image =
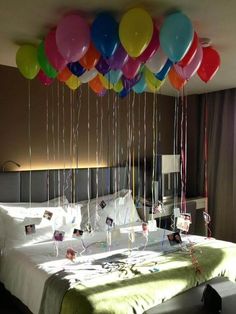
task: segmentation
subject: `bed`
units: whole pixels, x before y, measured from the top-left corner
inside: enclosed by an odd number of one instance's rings
[[[0,280],[9,291],[26,305],[32,313],[59,313],[63,314],[76,313],[115,313],[142,313],[182,292],[198,285],[214,277],[224,276],[235,282],[236,276],[236,245],[232,243],[196,236],[183,235],[181,245],[171,246],[167,238],[168,230],[157,228],[145,236],[137,217],[131,212],[128,216],[134,219],[124,221],[127,225],[104,230],[104,226],[99,225],[99,229],[93,228],[92,232],[85,231],[81,237],[65,237],[64,241],[56,242],[41,235],[39,242],[35,234],[27,238],[27,245],[13,245],[10,240],[20,241],[21,237],[12,238],[12,234],[17,235],[19,224],[19,216],[17,228],[10,228],[0,261]],[[128,180],[125,174],[126,169],[107,169],[91,171],[89,185],[82,184],[87,178],[87,171],[83,170],[72,173],[65,174],[65,171],[22,173],[12,173],[0,174],[0,181],[2,189],[0,199],[2,208],[10,213],[9,202],[14,202],[17,209],[22,202],[29,205],[24,205],[24,209],[32,209],[33,202],[42,202],[34,208],[53,211],[53,205],[59,195],[66,196],[70,203],[88,206],[81,201],[87,199],[88,187],[91,193],[91,200],[95,195],[100,204],[102,200],[109,205],[109,197],[117,198],[117,191],[126,188]],[[77,252],[77,256],[73,261],[65,257],[68,248],[72,248]],[[120,175],[119,186],[112,181],[118,171]],[[201,271],[196,271],[192,258],[198,261]],[[59,203],[54,208],[62,207],[64,199],[59,198]],[[80,217],[82,225],[87,226],[86,214],[84,220]],[[58,185],[58,175],[63,180],[65,184]],[[76,182],[80,182],[81,189],[76,187]],[[113,217],[115,222],[119,222],[119,217]],[[107,239],[108,233],[112,240],[108,243]],[[69,232],[75,227],[73,223]],[[90,225],[95,222],[91,218]],[[122,198],[118,195],[119,203]],[[96,187],[92,186],[96,180]],[[29,190],[29,181],[32,185]],[[111,189],[116,185],[116,190]],[[54,201],[48,201],[51,197]],[[90,206],[93,201],[89,200]]]

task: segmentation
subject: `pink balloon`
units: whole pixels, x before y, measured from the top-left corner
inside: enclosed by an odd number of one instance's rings
[[[159,32],[155,26],[155,24],[153,28],[153,33],[152,38],[148,46],[144,51],[138,58],[140,61],[141,62],[145,63],[148,60],[153,56],[159,47],[160,46],[159,37]]]
[[[151,72],[156,73],[160,72],[166,63],[168,58],[167,57],[162,50],[161,46],[159,46],[159,47],[155,53],[146,63],[146,65]]]
[[[53,79],[48,77],[42,70],[40,70],[37,76],[37,77],[42,84],[46,86],[49,86],[53,81]]]
[[[59,51],[65,59],[69,62],[73,62],[77,61],[84,56],[87,51],[89,47],[90,41],[90,31],[89,26],[86,20],[77,14],[72,14],[64,17],[59,23],[57,27],[56,34],[56,41]]]
[[[62,56],[59,52],[57,47],[56,40],[56,32],[57,31],[53,30],[49,32],[45,40],[45,52],[48,59],[50,63],[53,67],[59,71],[63,70],[66,66],[67,62]]]
[[[188,80],[196,73],[200,66],[202,61],[203,55],[203,51],[200,43],[198,43],[198,47],[196,52],[192,60],[189,64],[184,67],[179,66],[181,65],[175,64],[174,67],[176,71],[182,79]]]
[[[128,79],[130,79],[134,78],[137,74],[140,68],[141,64],[140,60],[137,58],[133,58],[129,56],[127,61],[122,68],[123,75]]]

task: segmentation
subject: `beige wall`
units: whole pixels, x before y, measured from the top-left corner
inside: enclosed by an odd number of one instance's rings
[[[124,163],[127,159],[127,140],[130,129],[134,135],[131,149],[137,161],[139,143],[141,159],[144,155],[144,108],[146,103],[146,131],[147,147],[146,156],[151,160],[153,152],[153,104],[155,96],[156,117],[154,116],[156,133],[160,133],[160,143],[156,142],[158,153],[169,154],[173,152],[174,99],[175,98],[150,94],[138,96],[133,93],[124,99],[120,99],[111,91],[104,97],[97,97],[85,84],[77,92],[72,92],[61,83],[55,82],[51,87],[44,87],[37,80],[29,81],[23,78],[16,68],[0,66],[1,75],[0,112],[0,164],[7,160],[13,160],[19,163],[22,169],[40,169],[96,166],[97,160],[100,165],[108,165],[115,164],[119,161]],[[16,166],[9,164],[5,170],[18,170]],[[90,123],[89,138],[90,142],[88,155],[88,119]],[[97,147],[98,142],[98,159],[96,159]]]

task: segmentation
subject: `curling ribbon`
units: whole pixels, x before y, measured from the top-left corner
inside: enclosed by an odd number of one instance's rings
[[[205,119],[204,138],[204,171],[205,197],[205,211],[209,216],[208,211],[208,115],[207,98],[205,98]],[[212,233],[209,227],[210,219],[210,215],[209,218],[208,223],[206,219],[205,222],[207,237],[210,238]]]
[[[183,93],[181,96],[182,113],[181,114],[181,212],[187,213],[186,212],[186,168],[187,160],[186,162],[187,152],[187,99],[184,95],[184,91],[183,89]]]

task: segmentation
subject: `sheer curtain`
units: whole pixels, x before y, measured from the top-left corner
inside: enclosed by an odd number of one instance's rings
[[[204,112],[205,105],[208,113],[208,195],[208,209],[212,219],[211,228],[213,237],[229,241],[236,242],[236,89],[232,89],[211,93],[201,96],[201,106],[202,122],[203,120]],[[204,137],[200,133],[199,137],[203,140]],[[204,135],[204,128],[201,128],[201,131]],[[202,167],[205,164],[201,163]],[[201,146],[205,145],[203,142]]]

